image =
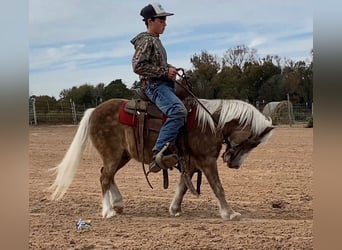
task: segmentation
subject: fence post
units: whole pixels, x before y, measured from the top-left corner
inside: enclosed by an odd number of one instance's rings
[[[287,93],[287,97],[288,107],[288,112],[289,124],[291,128],[292,126],[292,122],[291,113],[290,102],[289,97],[289,93]]]
[[[36,110],[35,103],[35,99],[33,96],[32,101],[32,108],[34,121],[34,125],[37,125],[37,121]]]
[[[73,121],[76,126],[77,123],[77,119],[75,105],[73,100],[71,99],[70,98],[71,109],[72,113]]]

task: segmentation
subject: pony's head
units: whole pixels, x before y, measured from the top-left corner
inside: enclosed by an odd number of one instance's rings
[[[222,156],[224,162],[226,162],[228,167],[236,169],[240,168],[244,161],[252,150],[260,144],[267,141],[271,134],[273,127],[267,127],[258,135],[254,135],[248,127],[243,128],[239,128],[237,125],[234,130],[227,133],[232,124],[230,122],[223,130],[224,138],[224,142],[226,145],[226,149]]]
[[[247,157],[251,150],[256,147],[261,143],[267,141],[271,134],[273,128],[271,119],[265,116],[251,104],[238,100],[209,100],[201,99],[201,101],[206,108],[211,113],[211,117],[205,109],[199,108],[198,111],[198,120],[202,127],[209,126],[212,132],[215,133],[222,132],[223,140],[227,147],[225,152],[223,154],[223,161],[227,163],[228,167],[233,168],[239,168]],[[216,118],[216,122],[212,120]]]

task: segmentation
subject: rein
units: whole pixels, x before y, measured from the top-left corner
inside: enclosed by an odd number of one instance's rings
[[[203,105],[200,101],[190,89],[191,88],[191,84],[188,81],[183,68],[178,68],[177,71],[182,71],[182,74],[177,73],[177,75],[181,77],[186,83],[187,84],[184,84],[181,82],[177,80],[174,80],[175,83],[179,86],[183,88],[189,95],[193,97],[196,102],[208,113],[214,122],[216,127],[218,124],[218,123],[207,108]]]

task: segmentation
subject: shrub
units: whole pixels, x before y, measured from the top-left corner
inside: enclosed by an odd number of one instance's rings
[[[306,127],[309,128],[313,128],[313,117],[312,116],[307,118],[307,123]]]

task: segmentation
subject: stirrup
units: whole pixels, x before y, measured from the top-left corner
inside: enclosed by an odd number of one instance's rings
[[[160,171],[161,169],[161,168],[156,161],[155,156],[154,156],[151,163],[149,165],[149,169],[147,173],[147,175],[152,172],[152,173],[156,173]]]
[[[168,142],[162,149],[161,151],[157,153],[155,157],[155,161],[158,166],[159,167],[163,169],[173,168],[178,162],[179,161],[178,156],[179,155],[175,154],[163,155],[163,152],[168,148],[169,144]]]

